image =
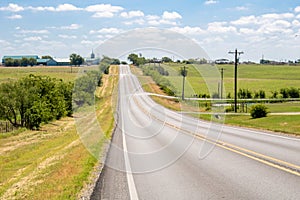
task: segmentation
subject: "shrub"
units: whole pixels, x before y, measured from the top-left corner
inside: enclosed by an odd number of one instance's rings
[[[268,108],[264,105],[260,104],[256,105],[255,105],[251,107],[250,112],[250,113],[252,117],[252,118],[256,119],[254,118],[259,118],[266,117],[268,112],[267,109]]]

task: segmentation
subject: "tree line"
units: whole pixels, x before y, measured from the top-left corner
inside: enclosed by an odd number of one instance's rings
[[[25,127],[29,129],[38,129],[42,123],[46,123],[53,120],[72,114],[72,92],[73,84],[64,82],[60,80],[46,76],[36,76],[31,74],[31,75],[14,82],[1,83],[0,88],[0,117],[5,120],[9,121],[14,127]]]
[[[39,129],[42,124],[67,116],[71,116],[73,112],[85,106],[90,106],[94,104],[95,97],[94,93],[97,87],[102,86],[102,73],[109,73],[109,66],[113,63],[119,62],[118,60],[107,57],[104,56],[100,63],[98,70],[84,71],[82,75],[73,82],[65,82],[60,79],[52,78],[48,76],[38,76],[31,74],[28,76],[20,79],[16,81],[12,81],[0,84],[0,119],[8,121],[15,127],[25,127],[29,129]]]

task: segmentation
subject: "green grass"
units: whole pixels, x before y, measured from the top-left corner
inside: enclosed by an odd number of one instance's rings
[[[55,78],[61,79],[66,81],[70,81],[74,80],[77,76],[79,71],[83,69],[88,70],[93,69],[93,67],[72,67],[72,74],[71,71],[71,67],[69,66],[46,66],[36,66],[32,67],[0,67],[0,83],[18,79],[29,75],[30,74],[48,76]]]
[[[270,96],[272,91],[278,91],[282,88],[289,87],[294,87],[299,88],[300,84],[300,66],[283,66],[261,65],[238,65],[238,88],[250,89],[252,92],[260,90],[264,90],[268,98]],[[210,73],[209,69],[215,68],[213,66],[207,65],[186,65],[188,71],[186,89],[186,96],[189,97],[197,93],[208,93],[208,89],[207,85],[209,85],[210,93],[217,92],[220,74],[217,74],[212,71]],[[162,64],[162,66],[168,70],[170,75],[167,77],[177,89],[177,95],[179,95],[182,89],[182,78],[179,74],[179,71],[183,64]],[[224,67],[224,96],[230,92],[233,97],[234,85],[234,65],[217,65],[219,66],[214,66],[219,70]]]
[[[73,118],[65,118],[42,126],[40,131],[23,130],[5,134],[0,137],[0,199],[77,199],[80,192],[86,183],[90,178],[91,172],[99,161],[88,150],[81,142],[75,126]],[[103,86],[95,92],[99,99],[95,104],[97,118],[101,124],[103,132],[97,139],[97,148],[101,152],[105,143],[110,139],[114,123],[112,103],[112,93],[118,81],[118,73],[117,68],[112,67],[111,69],[115,75],[112,76],[108,75],[103,75]],[[53,76],[57,77],[62,76],[59,72],[53,72]],[[49,75],[49,73],[42,70],[45,75]],[[10,77],[14,74],[9,74]]]

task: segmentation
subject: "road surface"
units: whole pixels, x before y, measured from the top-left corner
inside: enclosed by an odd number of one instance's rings
[[[300,199],[300,139],[263,132],[226,126],[218,124],[201,121],[164,108],[151,100],[143,91],[140,84],[127,65],[120,65],[118,118],[117,128],[114,135],[103,173],[98,181],[91,199],[150,199],[247,199]]]

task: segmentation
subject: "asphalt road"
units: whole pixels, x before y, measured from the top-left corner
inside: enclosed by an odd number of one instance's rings
[[[140,84],[135,76],[131,74],[129,66],[123,64],[120,68],[119,97],[118,120],[117,130],[114,135],[104,170],[98,182],[91,199],[221,199],[300,199],[300,139],[276,134],[226,126],[198,120],[167,109],[153,102],[143,91]]]

